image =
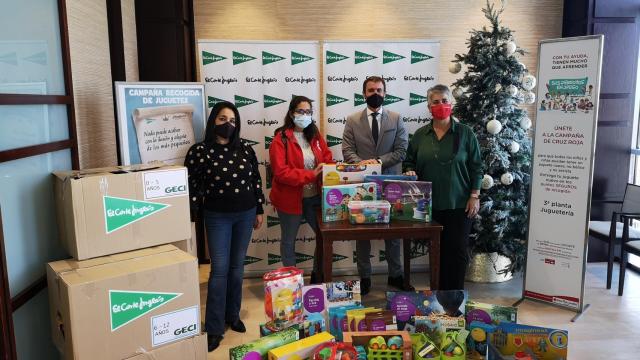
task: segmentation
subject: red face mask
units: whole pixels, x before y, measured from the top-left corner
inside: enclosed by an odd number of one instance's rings
[[[432,105],[431,108],[431,113],[434,118],[434,119],[441,120],[448,118],[451,114],[452,112],[452,108],[451,104],[447,103],[439,103],[441,104]]]

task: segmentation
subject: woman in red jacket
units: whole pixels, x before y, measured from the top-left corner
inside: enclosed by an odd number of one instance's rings
[[[281,241],[280,248],[283,266],[295,266],[295,239],[303,217],[317,234],[318,226],[315,213],[320,204],[321,189],[320,178],[323,163],[332,162],[332,154],[312,119],[313,112],[311,99],[303,96],[295,96],[292,100],[284,120],[284,125],[276,130],[269,152],[273,176],[270,197],[271,202],[278,212],[281,230]],[[320,280],[317,276],[320,270],[316,253],[311,276],[311,283],[315,283]]]

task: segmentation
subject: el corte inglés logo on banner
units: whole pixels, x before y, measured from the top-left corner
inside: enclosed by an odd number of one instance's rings
[[[271,137],[265,136],[265,150],[267,150],[269,149],[271,144],[273,140],[273,137]]]
[[[399,60],[406,58],[404,57],[406,56],[399,55],[391,52],[385,51],[383,51],[383,64],[385,64]]]
[[[334,253],[332,258],[332,262],[337,262],[348,258],[348,257],[343,255]]]
[[[221,61],[226,59],[226,57],[204,51],[202,51],[202,55],[203,65],[207,65],[216,62]]]
[[[238,95],[234,95],[234,100],[236,107],[240,108],[241,107],[253,104],[258,102],[259,101],[248,98],[243,97]]]
[[[327,106],[331,106],[342,103],[348,101],[348,99],[337,96],[331,94],[327,94],[326,104]]]
[[[377,58],[376,56],[372,55],[362,52],[356,50],[354,54],[354,58],[355,64],[357,64],[369,61]]]
[[[391,104],[404,100],[404,99],[394,96],[390,94],[386,94],[384,98],[384,102],[383,105],[387,105]]]
[[[278,217],[271,216],[267,216],[267,227],[271,227],[276,226],[280,224],[280,221]],[[306,219],[303,219],[301,223],[301,224],[305,224],[307,223]]]
[[[328,147],[339,145],[342,143],[342,139],[341,138],[330,135],[327,135],[327,141]]]
[[[427,97],[419,95],[414,93],[410,93],[410,106],[416,105],[427,101]]]
[[[274,97],[266,95],[263,96],[264,108],[266,108],[280,104],[286,102],[286,100],[281,99]]]
[[[242,139],[247,145],[252,146],[259,144],[259,142],[248,139],[242,138]]]
[[[111,329],[112,332],[126,325],[150,312],[167,304],[182,295],[182,293],[173,293],[151,292],[116,290],[109,290],[109,298]]]
[[[256,59],[255,57],[238,52],[234,51],[232,52],[233,64],[234,65],[236,65]]]
[[[433,58],[433,56],[428,55],[412,50],[411,53],[411,64],[417,63],[423,61],[428,60]]]
[[[330,64],[344,60],[349,58],[348,56],[344,56],[344,55],[333,52],[327,50],[326,53],[326,64]]]
[[[302,253],[295,252],[296,259],[295,260],[296,264],[310,260],[314,258],[315,257]],[[268,264],[271,265],[275,264],[281,261],[282,258],[281,255],[276,254],[268,253]]]
[[[303,54],[292,51],[291,52],[291,65],[294,65],[308,61],[313,60],[314,58]]]
[[[362,105],[366,103],[366,99],[362,94],[354,93],[354,106],[357,106]]]
[[[209,96],[208,95],[207,100],[208,107],[212,108],[214,106],[218,103],[221,102],[225,102],[226,100],[221,99],[214,97]]]
[[[255,257],[251,257],[253,256],[246,255],[244,260],[244,264],[245,266],[262,261],[262,259]]]
[[[274,54],[264,51],[262,51],[262,64],[265,65],[283,60],[285,59],[284,57]]]
[[[106,233],[108,234],[133,223],[160,211],[169,207],[171,205],[158,203],[108,196],[103,196],[103,201],[105,221]]]

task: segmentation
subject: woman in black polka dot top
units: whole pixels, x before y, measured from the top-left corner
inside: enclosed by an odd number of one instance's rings
[[[264,198],[256,154],[250,145],[244,143],[240,137],[240,118],[237,108],[230,102],[221,102],[214,106],[208,119],[204,141],[194,145],[188,150],[185,165],[188,169],[192,218],[197,215],[202,206],[212,267],[209,278],[205,322],[205,328],[208,335],[209,352],[219,346],[225,331],[225,325],[238,332],[245,332],[246,328],[239,317],[241,305],[244,261],[251,238],[252,230],[260,227],[263,221],[263,208]]]

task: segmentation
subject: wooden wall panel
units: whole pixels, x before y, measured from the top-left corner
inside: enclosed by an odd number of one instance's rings
[[[135,0],[122,0],[121,6],[122,10],[122,18],[125,64],[126,77],[127,81],[139,81],[138,59],[137,42],[136,27],[135,4]]]

